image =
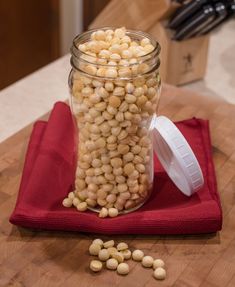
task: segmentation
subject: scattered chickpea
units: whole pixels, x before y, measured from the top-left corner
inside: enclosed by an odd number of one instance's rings
[[[124,261],[124,257],[122,253],[121,252],[117,252],[112,254],[112,258],[114,258],[120,263]]]
[[[65,198],[62,203],[64,207],[71,207],[73,203],[73,200],[70,198]]]
[[[101,246],[102,248],[103,244],[103,241],[101,239],[97,238],[98,239],[94,239],[92,242],[92,244],[97,244]]]
[[[153,261],[154,261],[152,257],[150,256],[144,256],[142,259],[142,265],[145,267],[149,268],[153,266]]]
[[[98,254],[98,258],[102,261],[107,261],[109,259],[110,255],[107,249],[101,249]]]
[[[159,259],[155,259],[153,263],[153,269],[159,268],[160,267],[164,268],[165,264],[163,260]]]
[[[93,272],[97,272],[101,271],[103,266],[102,267],[102,262],[101,262],[97,260],[92,260],[90,263],[90,268]]]
[[[129,272],[129,265],[126,263],[120,263],[117,268],[117,273],[121,275],[127,275]]]
[[[118,262],[115,258],[111,258],[106,261],[106,265],[107,269],[112,270],[116,270],[118,266]]]
[[[111,257],[115,252],[116,254],[117,250],[115,247],[108,247],[107,249]]]
[[[155,269],[153,275],[155,279],[160,280],[164,280],[166,277],[166,273],[165,269],[161,268],[163,267],[159,267]]]
[[[121,251],[121,252],[124,257],[125,260],[127,260],[131,258],[132,254],[130,250],[128,249],[124,250]]]
[[[106,268],[110,270],[117,270],[117,273],[121,275],[127,275],[129,272],[129,265],[123,261],[131,258],[135,261],[141,261],[143,266],[148,268],[153,267],[154,271],[153,273],[153,277],[158,280],[164,280],[166,277],[166,272],[164,268],[164,264],[163,260],[159,259],[154,259],[150,256],[144,256],[143,251],[139,250],[134,250],[132,253],[128,248],[127,243],[123,242],[118,243],[116,249],[114,246],[115,242],[112,240],[104,242],[98,238],[93,240],[91,246],[90,244],[89,251],[90,255],[98,256],[98,260],[92,260],[90,263],[90,269],[94,272],[99,272],[103,267],[102,261],[105,262]],[[104,249],[101,248],[104,247]]]
[[[122,242],[117,245],[117,249],[118,251],[122,251],[128,249],[128,245],[124,242]]]
[[[98,255],[100,250],[101,250],[101,245],[96,243],[92,243],[89,248],[89,252],[91,256],[92,255],[97,256]]]
[[[103,243],[104,248],[106,248],[113,247],[115,243],[114,244],[114,240],[109,240],[111,241],[107,241]]]
[[[132,253],[132,259],[135,261],[142,261],[142,260],[144,256],[144,252],[140,250],[134,250]]]

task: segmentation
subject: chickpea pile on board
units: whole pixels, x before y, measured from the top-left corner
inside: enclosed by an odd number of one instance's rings
[[[153,268],[154,272],[153,273],[153,277],[158,280],[162,280],[166,278],[165,264],[163,260],[159,259],[154,259],[150,256],[145,256],[143,251],[135,249],[132,253],[127,243],[123,242],[118,243],[116,247],[114,240],[110,240],[104,243],[101,239],[94,239],[89,248],[89,254],[93,256],[97,256],[98,258],[91,261],[90,264],[90,269],[94,272],[99,272],[103,269],[103,265],[110,270],[116,270],[119,275],[127,275],[130,271],[128,263],[123,261],[131,259],[137,262],[141,262],[143,267],[148,268]]]
[[[79,70],[74,71],[71,91],[73,112],[76,118],[79,130],[78,161],[75,184],[76,190],[69,193],[62,203],[66,207],[75,206],[78,211],[84,211],[89,208],[99,212],[99,217],[114,217],[121,213],[138,207],[148,198],[152,185],[153,178],[150,171],[152,167],[152,146],[150,133],[147,127],[156,110],[159,96],[158,91],[160,81],[158,77],[158,72],[150,75],[147,73],[151,68],[147,61],[155,48],[148,38],[144,37],[139,41],[128,36],[124,27],[113,30],[98,30],[92,33],[90,39],[83,43],[78,45],[78,50],[80,54]]]

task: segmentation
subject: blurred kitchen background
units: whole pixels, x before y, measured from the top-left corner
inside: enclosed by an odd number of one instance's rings
[[[34,71],[69,52],[73,37],[88,27],[89,24],[97,14],[101,11],[108,1],[102,0],[23,0],[0,0],[0,33],[1,37],[0,52],[0,90]]]
[[[26,0],[0,0],[0,91],[0,107],[4,107],[5,111],[0,113],[0,141],[6,138],[45,113],[50,109],[55,101],[68,99],[67,78],[69,71],[69,51],[73,38],[78,34],[87,29],[93,20],[92,28],[106,24],[117,26],[119,24],[128,28],[137,28],[155,33],[156,38],[162,30],[155,25],[157,17],[164,23],[166,15],[159,17],[158,12],[163,1],[169,5],[170,1],[157,0]],[[194,81],[186,81],[185,87],[200,93],[216,97],[222,97],[227,101],[235,104],[235,20],[231,18],[223,24],[210,35],[209,47],[204,48],[208,50],[204,59],[205,73],[202,80]],[[47,76],[52,73],[58,73],[56,81]],[[39,86],[42,92],[42,97],[35,91]],[[177,64],[173,65],[167,73],[169,75]],[[171,79],[170,83],[182,84],[178,79],[175,83]],[[177,47],[175,57],[182,48]],[[42,68],[40,75],[34,72]],[[56,60],[55,64],[43,67]],[[26,108],[20,103],[24,103],[31,108]],[[10,114],[15,107],[14,117]],[[22,79],[27,76],[29,80]],[[146,26],[152,24],[151,28]],[[163,49],[163,54],[167,51]]]

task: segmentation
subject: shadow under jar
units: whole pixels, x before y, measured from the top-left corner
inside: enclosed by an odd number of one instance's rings
[[[122,59],[113,52],[117,56],[111,56],[104,53],[99,57],[92,53],[81,51],[78,47],[90,41],[96,30],[92,30],[75,37],[71,50],[71,61],[72,69],[69,76],[69,83],[71,94],[71,107],[78,129],[78,157],[75,186],[77,195],[81,201],[86,201],[89,209],[99,212],[102,207],[117,209],[119,213],[126,213],[135,210],[144,204],[149,197],[152,189],[154,172],[153,163],[152,135],[149,126],[156,113],[159,100],[161,84],[159,73],[159,59],[160,45],[146,33],[126,29],[125,35],[127,40],[131,39],[131,45],[135,46],[143,40],[153,46],[152,51],[140,56],[127,59]],[[101,28],[108,35],[112,28]]]

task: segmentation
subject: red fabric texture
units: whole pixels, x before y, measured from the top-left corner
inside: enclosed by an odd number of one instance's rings
[[[74,122],[68,105],[60,102],[55,104],[48,122],[39,121],[35,123],[29,142],[19,193],[15,209],[10,218],[11,224],[37,229],[90,232],[106,234],[192,234],[216,232],[222,228],[222,212],[219,197],[217,192],[215,175],[211,152],[211,146],[208,121],[194,118],[176,123],[177,127],[181,130],[196,155],[202,169],[205,181],[204,187],[190,198],[183,195],[172,182],[164,171],[157,159],[155,157],[155,172],[153,193],[147,203],[135,212],[113,218],[100,219],[96,213],[90,211],[84,212],[79,212],[73,208],[66,208],[62,206],[62,201],[73,187],[76,160],[75,155]]]

